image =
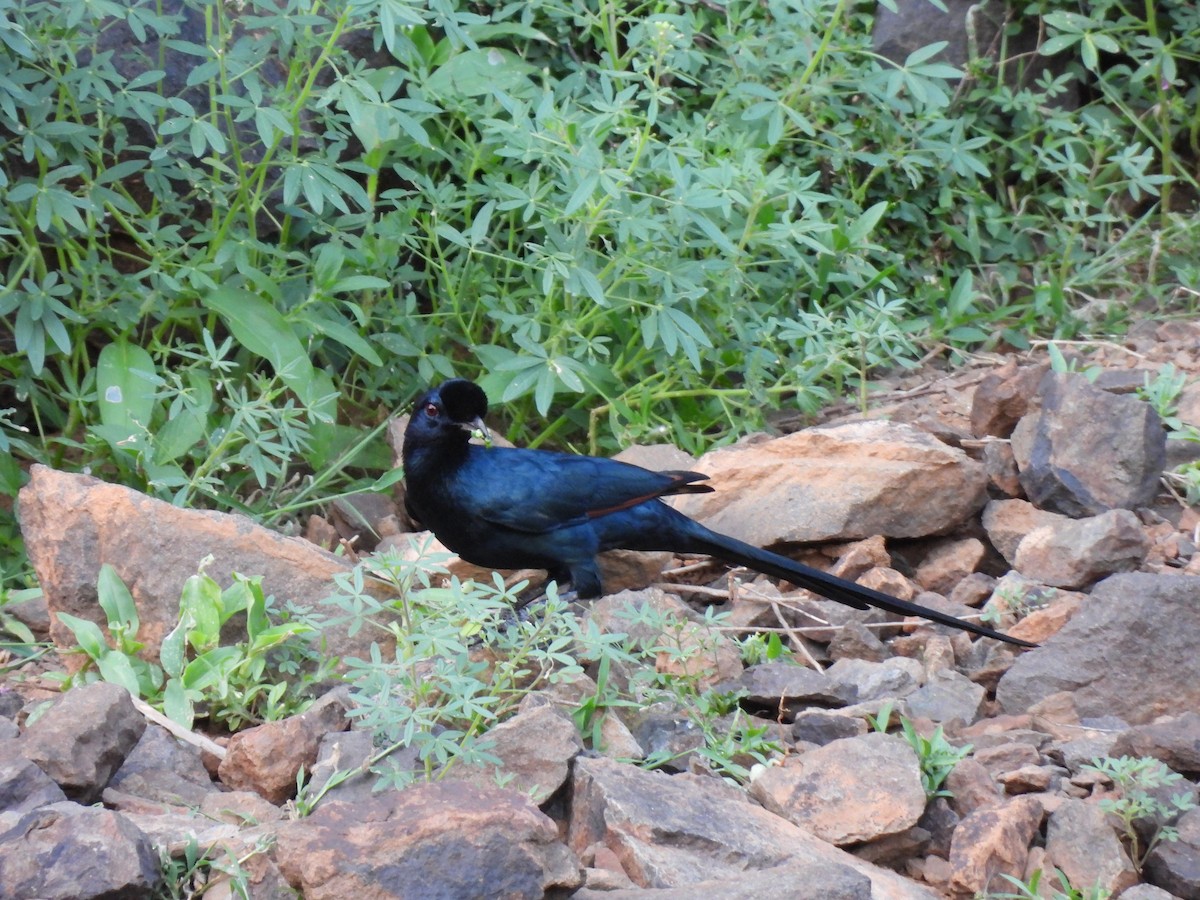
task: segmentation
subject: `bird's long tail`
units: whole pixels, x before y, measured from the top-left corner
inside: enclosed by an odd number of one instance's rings
[[[875,608],[905,616],[918,616],[935,622],[1022,647],[1036,647],[1036,644],[998,632],[985,626],[868,588],[837,577],[769,551],[710,530],[683,516],[689,524],[690,551],[705,553],[786,581],[832,600],[860,609]]]

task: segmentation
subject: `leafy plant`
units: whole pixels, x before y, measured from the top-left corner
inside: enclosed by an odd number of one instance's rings
[[[273,836],[260,836],[244,855],[236,859],[230,859],[224,850],[218,850],[216,844],[203,849],[192,836],[183,847],[182,857],[173,856],[165,847],[160,848],[160,865],[162,880],[153,895],[158,900],[192,900],[203,895],[210,889],[220,885],[232,895],[247,900],[251,897],[251,878],[244,865],[253,857],[269,851],[274,840]]]
[[[945,739],[942,726],[937,726],[932,735],[926,737],[918,732],[911,721],[901,715],[899,720],[903,736],[917,755],[923,788],[928,799],[953,796],[950,792],[942,789],[942,784],[956,765],[970,754],[973,745],[954,746]],[[870,722],[878,733],[886,733],[890,725],[892,705],[889,701]]]
[[[978,896],[980,900],[1042,900],[1047,897],[1051,900],[1106,900],[1111,896],[1111,892],[1097,885],[1085,890],[1072,887],[1066,875],[1059,869],[1054,869],[1061,889],[1042,887],[1043,870],[1037,868],[1025,882],[1013,876],[1001,873],[1000,877],[1011,883],[1017,890],[1013,892],[1003,893],[989,892]]]
[[[70,629],[80,649],[95,665],[72,676],[71,682],[100,679],[116,683],[161,709],[167,716],[189,729],[198,714],[235,731],[241,727],[302,712],[311,701],[306,689],[329,672],[334,661],[301,647],[298,639],[315,631],[310,624],[296,620],[271,625],[260,579],[235,574],[232,584],[224,590],[202,571],[186,580],[180,600],[180,621],[163,639],[157,663],[142,658],[143,643],[137,640],[140,624],[134,599],[111,565],[101,567],[97,588],[99,602],[107,617],[109,640],[94,622],[61,612],[57,618]],[[247,640],[222,646],[221,630],[236,615],[245,616]]]
[[[1010,47],[1008,30],[960,70],[941,61],[935,44],[890,62],[871,49],[872,7],[835,0],[746,4],[550,2],[498,5],[366,2],[330,6],[308,0],[227,5],[185,0],[170,14],[152,0],[78,5],[0,0],[0,172],[0,311],[9,339],[0,343],[0,493],[15,495],[30,461],[92,472],[178,503],[244,511],[275,524],[345,491],[373,488],[391,460],[379,436],[385,419],[428,382],[453,374],[477,377],[510,414],[510,439],[608,450],[633,440],[672,441],[693,452],[762,426],[767,409],[784,404],[807,413],[846,391],[864,403],[875,372],[941,353],[1121,328],[1128,309],[1195,313],[1197,219],[1185,210],[1200,147],[1194,68],[1200,49],[1196,12],[1187,4],[1090,3],[1085,13],[1036,6],[1013,16],[1045,15],[1038,54],[1057,63],[1053,72],[1020,78],[1029,56]],[[1,512],[0,545],[6,573],[25,568],[12,513]],[[107,52],[112,38],[126,34],[125,55]],[[354,55],[360,45],[380,47],[380,59]]]
[[[1168,823],[1181,813],[1197,806],[1190,792],[1181,792],[1164,801],[1154,791],[1180,782],[1183,776],[1171,770],[1160,760],[1147,757],[1139,758],[1123,756],[1118,758],[1099,758],[1083,769],[1105,776],[1112,781],[1120,793],[1119,797],[1101,799],[1101,808],[1117,820],[1122,834],[1130,848],[1132,860],[1140,871],[1151,851],[1162,841],[1172,842],[1178,839],[1178,832]],[[1143,844],[1138,825],[1149,827],[1150,837]]]

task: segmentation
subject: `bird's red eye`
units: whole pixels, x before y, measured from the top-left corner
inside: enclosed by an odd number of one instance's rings
[[[437,418],[440,414],[440,409],[435,403],[428,403],[425,407],[425,414],[430,418]]]

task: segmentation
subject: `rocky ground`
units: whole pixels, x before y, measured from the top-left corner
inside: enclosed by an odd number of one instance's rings
[[[622,559],[609,576],[630,589],[602,599],[587,612],[601,628],[620,629],[619,608],[630,606],[674,613],[709,652],[700,678],[742,694],[741,709],[766,725],[780,749],[742,788],[716,775],[697,752],[701,740],[688,709],[612,710],[601,750],[588,749],[569,714],[571,689],[530,694],[514,717],[491,729],[500,770],[463,767],[440,781],[373,793],[365,775],[334,787],[311,812],[292,803],[301,765],[317,784],[371,754],[371,736],[350,727],[345,690],[332,690],[304,714],[216,740],[169,725],[116,685],[99,682],[59,694],[48,675],[79,657],[11,664],[0,687],[0,898],[143,897],[162,889],[161,850],[186,860],[190,843],[239,868],[250,898],[436,897],[881,898],[1023,896],[1005,874],[1028,883],[1041,870],[1041,895],[1064,889],[1057,871],[1084,897],[1200,898],[1200,516],[1162,486],[1161,472],[1200,447],[1172,439],[1136,390],[1166,362],[1190,378],[1178,401],[1179,419],[1200,427],[1200,326],[1178,322],[1140,327],[1121,345],[1081,346],[1075,372],[1053,372],[1038,354],[986,361],[947,374],[908,376],[863,416],[853,412],[784,437],[751,439],[681,464],[712,474],[716,493],[680,498],[680,508],[719,530],[792,551],[849,579],[962,616],[978,616],[1041,647],[1026,652],[924,623],[848,609],[764,579],[658,555]],[[108,562],[132,589],[147,654],[155,654],[177,618],[180,587],[206,555],[209,572],[261,574],[268,593],[315,603],[352,564],[309,541],[274,534],[231,515],[179,510],[120,487],[39,467],[19,500],[22,525],[46,600],[6,609],[64,648],[73,642],[60,613],[104,621],[96,605],[96,574]],[[322,543],[350,537],[365,517],[388,544],[408,544],[396,506],[361,504],[310,523],[309,536]],[[919,737],[970,749],[932,800],[901,717]],[[744,665],[732,637],[757,630],[780,634],[795,658]],[[1182,778],[1140,795],[1123,773],[1140,760],[1159,760]],[[648,771],[634,762],[665,742],[683,749],[671,771]],[[628,456],[649,466],[681,467],[672,450],[642,447]],[[332,635],[330,653],[364,657],[367,637]],[[205,896],[232,895],[234,883],[214,871]],[[698,611],[713,603],[729,617],[714,630]]]

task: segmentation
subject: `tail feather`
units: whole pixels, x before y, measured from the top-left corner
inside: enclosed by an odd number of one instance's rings
[[[758,547],[709,530],[693,522],[693,543],[689,549],[709,554],[739,565],[743,565],[773,577],[780,578],[830,599],[858,609],[876,608],[904,616],[915,616],[1021,647],[1037,647],[1034,643],[1010,636],[973,622],[856,584]]]

